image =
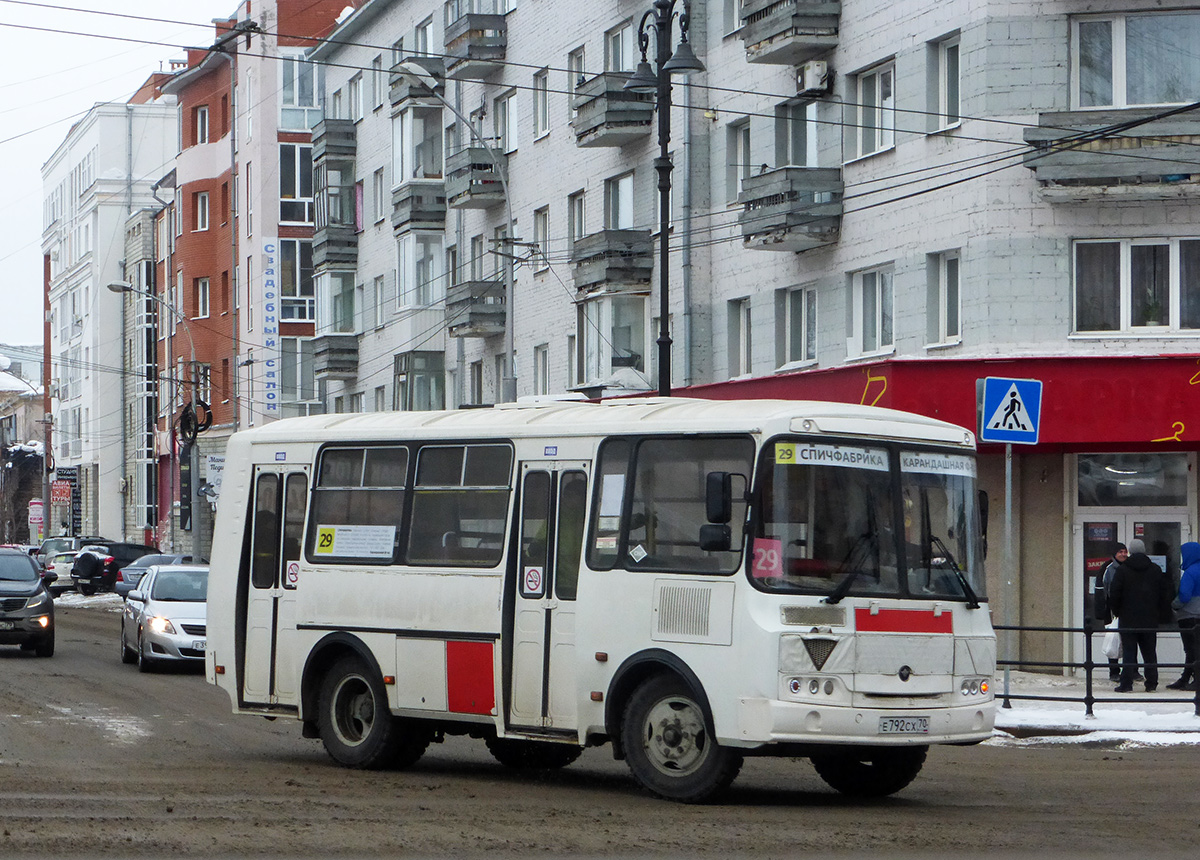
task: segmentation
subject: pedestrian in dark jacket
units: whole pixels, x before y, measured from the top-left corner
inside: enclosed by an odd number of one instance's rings
[[[1178,595],[1173,605],[1183,644],[1185,665],[1179,680],[1167,685],[1167,689],[1195,690],[1197,679],[1193,677],[1194,662],[1196,658],[1197,638],[1200,633],[1200,542],[1186,542],[1181,546],[1182,567]]]
[[[1158,676],[1156,645],[1158,624],[1171,619],[1171,601],[1175,592],[1170,579],[1146,554],[1144,542],[1137,538],[1130,542],[1128,559],[1115,572],[1108,597],[1110,610],[1118,617],[1118,628],[1122,646],[1122,663],[1121,680],[1115,692],[1130,692],[1137,669],[1137,655],[1140,648],[1143,662],[1147,693],[1157,690]]]
[[[1106,566],[1102,572],[1095,577],[1093,588],[1093,599],[1094,615],[1097,620],[1106,625],[1110,624],[1113,620],[1113,614],[1108,603],[1108,593],[1116,570],[1128,557],[1128,551],[1125,543],[1117,542],[1114,547],[1112,559]],[[1119,681],[1120,665],[1117,657],[1108,657],[1110,680]]]

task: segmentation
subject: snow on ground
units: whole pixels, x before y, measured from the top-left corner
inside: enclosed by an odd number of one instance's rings
[[[121,612],[123,605],[122,597],[114,593],[107,593],[85,596],[73,591],[67,591],[54,597],[55,606],[65,608],[85,608],[111,612]]]

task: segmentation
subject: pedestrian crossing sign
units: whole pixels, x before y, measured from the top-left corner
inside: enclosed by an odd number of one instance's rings
[[[1000,378],[985,378],[981,401],[979,441],[984,442],[1027,444],[1038,444],[1041,405],[1042,385],[1041,380]]]

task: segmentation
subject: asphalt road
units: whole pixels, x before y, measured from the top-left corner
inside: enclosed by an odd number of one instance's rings
[[[804,760],[751,759],[721,804],[693,807],[660,802],[642,792],[607,747],[587,751],[578,763],[541,777],[504,769],[490,758],[481,742],[457,738],[433,747],[415,767],[405,772],[361,773],[334,766],[316,741],[301,739],[297,722],[231,715],[227,699],[197,672],[143,674],[119,661],[117,613],[65,607],[59,609],[57,655],[42,660],[10,647],[0,648],[0,857],[192,855],[213,857],[540,856],[795,856],[804,852],[884,856],[1162,856],[1191,854],[1200,836],[1200,747],[1125,748],[1085,745],[1022,748],[1001,744],[933,749],[923,774],[899,796],[869,803],[847,801],[823,784]]]

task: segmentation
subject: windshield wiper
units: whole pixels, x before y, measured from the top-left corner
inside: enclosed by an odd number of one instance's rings
[[[958,580],[967,598],[967,608],[976,609],[981,606],[977,596],[964,573],[959,566],[950,550],[938,536],[930,533],[929,538],[930,543],[941,553],[944,560]]]
[[[879,561],[878,532],[876,526],[873,492],[867,490],[867,512],[868,530],[857,538],[855,542],[851,547],[839,570],[847,570],[850,566],[859,549],[869,542],[873,543],[874,549],[875,567],[874,571],[877,581],[880,577]],[[854,566],[853,570],[848,570],[845,577],[823,602],[827,604],[837,604],[846,596],[863,569],[859,566]]]

